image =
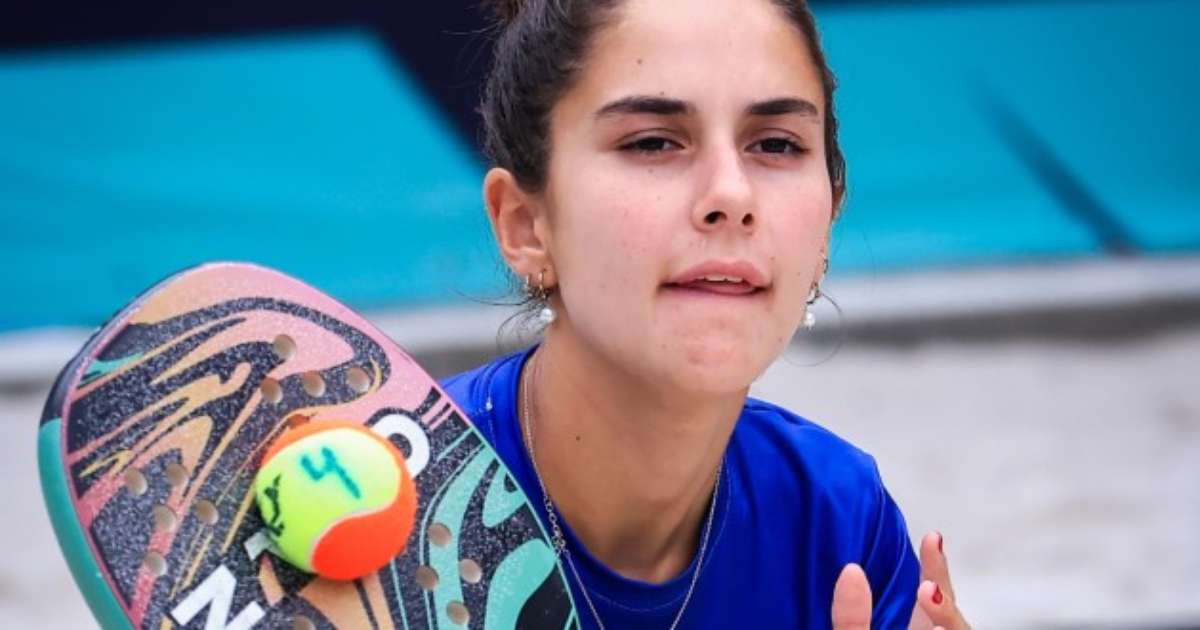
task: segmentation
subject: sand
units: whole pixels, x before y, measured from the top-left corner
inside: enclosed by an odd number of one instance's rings
[[[851,343],[818,367],[801,367],[781,360],[755,385],[755,394],[782,404],[838,432],[876,456],[886,483],[906,514],[914,538],[932,527],[943,531],[959,598],[977,628],[1187,625],[1200,627],[1200,404],[1200,324],[1114,341],[1038,341],[1020,337],[981,341],[937,341],[895,345]],[[9,552],[0,566],[0,626],[7,628],[76,629],[95,625],[60,556],[42,504],[36,473],[35,430],[49,381],[7,388],[0,395],[0,492],[7,510],[0,527]],[[802,352],[791,360],[811,363],[813,352]]]

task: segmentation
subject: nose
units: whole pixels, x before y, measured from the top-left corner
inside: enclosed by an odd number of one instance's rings
[[[756,199],[753,185],[745,170],[745,166],[735,146],[712,150],[709,160],[710,167],[701,171],[701,194],[697,195],[698,202],[692,212],[693,224],[702,231],[710,231],[735,228],[748,232],[753,230],[756,222]]]

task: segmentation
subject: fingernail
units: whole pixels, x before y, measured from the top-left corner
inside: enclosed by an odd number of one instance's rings
[[[935,583],[935,590],[932,596],[932,600],[935,605],[940,605],[943,600],[943,596],[939,586]]]
[[[944,556],[943,546],[944,538],[941,532],[937,532],[938,540],[938,548],[940,554],[941,552]]]

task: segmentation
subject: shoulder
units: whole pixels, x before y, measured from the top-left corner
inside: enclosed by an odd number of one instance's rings
[[[806,471],[822,471],[824,477],[859,482],[879,482],[875,459],[869,454],[825,427],[775,404],[748,397],[734,435],[735,443],[763,454],[772,454],[778,464],[784,464]]]
[[[823,426],[775,404],[752,398],[748,398],[730,444],[731,455],[742,462],[740,467],[751,484],[769,489],[777,498],[794,499],[799,503],[813,506],[824,505],[864,516],[878,509],[884,490],[874,457]]]
[[[441,378],[438,383],[442,388],[468,416],[475,417],[485,408],[487,384],[497,368],[496,361],[491,361],[471,369]]]
[[[842,567],[849,562],[859,563],[867,573],[875,598],[875,614],[883,627],[905,625],[911,612],[919,571],[903,515],[885,487],[873,457],[826,428],[774,404],[748,398],[731,443],[743,491],[756,513],[770,514],[768,529],[775,532],[781,523],[797,533],[800,558],[812,559],[814,551],[809,545],[818,540],[823,564],[817,569],[822,590],[815,595],[817,601],[830,601],[833,585]]]
[[[474,368],[441,379],[439,383],[442,388],[475,425],[491,441],[494,434],[490,425],[490,420],[496,407],[509,403],[515,389],[521,366],[532,349],[526,349],[498,357]]]

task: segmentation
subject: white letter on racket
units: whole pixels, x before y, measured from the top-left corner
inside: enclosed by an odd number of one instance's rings
[[[204,630],[250,630],[265,614],[258,602],[251,602],[235,617],[226,624],[236,588],[236,579],[225,566],[220,565],[198,586],[169,613],[179,625],[185,625],[207,606],[209,610]]]
[[[373,431],[385,438],[397,434],[405,438],[411,447],[411,451],[407,459],[409,473],[415,478],[427,466],[431,455],[428,437],[418,424],[410,418],[401,414],[389,414],[378,421],[371,427]]]

